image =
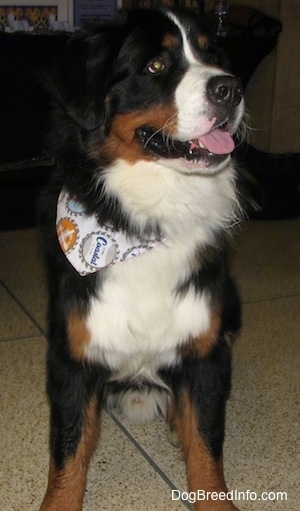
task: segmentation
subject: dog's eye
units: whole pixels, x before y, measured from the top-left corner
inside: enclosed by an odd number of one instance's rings
[[[165,61],[161,58],[157,57],[155,58],[149,62],[146,68],[149,73],[153,74],[162,72],[166,67]]]

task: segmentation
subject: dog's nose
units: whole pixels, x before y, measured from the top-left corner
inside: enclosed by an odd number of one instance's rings
[[[224,76],[215,76],[209,79],[207,86],[207,94],[209,99],[215,104],[221,106],[237,106],[241,101],[243,93],[243,88],[241,82],[236,78],[232,76],[222,75]]]

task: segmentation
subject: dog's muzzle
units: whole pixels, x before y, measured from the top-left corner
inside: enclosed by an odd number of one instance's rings
[[[235,147],[233,136],[237,128],[236,123],[238,116],[239,106],[243,98],[243,88],[241,82],[236,78],[230,75],[219,75],[210,77],[206,85],[205,94],[209,105],[208,112],[208,119],[213,120],[210,129],[197,137],[189,140],[175,139],[163,130],[158,130],[150,126],[142,126],[135,131],[138,139],[146,151],[151,153],[155,156],[166,159],[179,158],[183,158],[190,162],[204,161],[206,165],[218,164],[227,159],[228,155],[232,153]]]

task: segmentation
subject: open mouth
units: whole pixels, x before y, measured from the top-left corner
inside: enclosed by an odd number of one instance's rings
[[[202,135],[197,139],[191,140],[184,142],[171,137],[162,132],[149,127],[144,126],[136,130],[136,134],[139,140],[142,144],[145,150],[158,157],[170,159],[179,158],[183,158],[189,161],[195,161],[204,160],[209,164],[220,162],[228,157],[229,154],[233,152],[235,145],[234,141],[229,131],[229,124],[226,122],[207,133]]]

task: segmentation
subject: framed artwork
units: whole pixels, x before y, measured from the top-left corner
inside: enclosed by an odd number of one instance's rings
[[[73,24],[75,27],[98,19],[106,20],[111,18],[118,8],[122,6],[121,0],[74,0],[73,7]]]
[[[73,7],[73,0],[4,0],[0,2],[0,25],[4,28],[7,24],[8,16],[12,17],[13,15],[15,21],[26,20],[33,29],[44,29],[48,28],[48,24],[49,16],[55,16],[55,19],[59,21],[70,21],[70,14],[72,17]]]

